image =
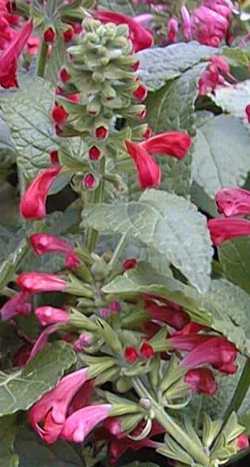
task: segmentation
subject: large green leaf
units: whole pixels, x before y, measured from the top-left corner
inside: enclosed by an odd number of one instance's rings
[[[98,5],[106,9],[123,13],[127,15],[133,16],[135,15],[138,8],[136,8],[136,4],[131,0],[99,0]]]
[[[236,186],[240,186],[244,184],[250,169],[250,135],[248,130],[240,120],[234,117],[221,115],[207,121],[197,132],[193,148],[193,155],[192,172],[194,181],[203,188],[209,197],[214,198],[215,194],[221,187]]]
[[[19,464],[18,457],[14,452],[13,448],[16,431],[16,422],[15,417],[9,416],[0,418],[0,467],[18,467]]]
[[[11,138],[11,136],[10,131],[8,126],[0,114],[0,169],[7,168],[13,164],[15,162],[16,150],[15,146]]]
[[[138,267],[134,271],[130,271],[116,278],[110,283],[103,288],[103,292],[110,294],[126,296],[142,293],[156,294],[173,301],[184,307],[190,315],[193,320],[208,325],[213,329],[226,336],[230,341],[234,343],[243,354],[250,356],[250,297],[245,291],[225,280],[213,280],[209,290],[205,293],[201,294],[197,290],[174,279],[158,275],[149,270],[144,267]]]
[[[21,410],[26,410],[38,399],[46,392],[52,388],[67,369],[71,367],[75,360],[75,354],[72,349],[68,344],[61,342],[57,342],[53,344],[48,344],[44,350],[42,351],[24,368],[11,373],[0,372],[0,416],[11,414]]]
[[[124,203],[117,203],[112,206],[105,204],[88,209],[83,212],[85,226],[89,226],[99,231],[123,233],[128,232],[133,237],[137,239],[163,256],[184,274],[193,285],[203,292],[208,289],[210,281],[211,261],[213,253],[206,223],[206,218],[198,212],[195,206],[183,198],[166,192],[154,190],[148,190],[143,193],[138,202]]]
[[[49,115],[51,109],[54,96],[52,86],[43,79],[27,77],[23,81],[21,87],[16,92],[9,94],[5,98],[1,98],[1,105],[7,122],[11,130],[12,137],[18,152],[17,161],[23,172],[26,178],[33,178],[39,169],[47,166],[49,162],[48,151],[57,147],[57,140],[53,134],[52,123]]]
[[[234,116],[242,118],[246,118],[246,114],[245,110],[250,101],[250,80],[247,80],[230,87],[219,87],[211,97],[217,106],[221,107],[224,112]]]
[[[227,279],[238,285],[249,293],[250,293],[250,237],[241,237],[224,243],[219,249],[219,258],[225,275]]]
[[[208,60],[211,55],[217,53],[216,49],[198,44],[197,42],[189,42],[188,44],[182,43],[175,44],[164,48],[160,47],[157,47],[140,51],[137,55],[140,62],[139,75],[142,80],[150,89],[155,90],[160,88],[169,80],[178,77],[184,72],[193,67],[202,61]]]
[[[35,433],[22,426],[16,438],[15,447],[20,459],[20,463],[19,467],[85,467],[84,463],[77,454],[73,447],[64,442],[57,442],[55,445],[49,446],[42,442]]]

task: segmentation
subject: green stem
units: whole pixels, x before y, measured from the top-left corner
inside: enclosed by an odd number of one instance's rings
[[[99,234],[96,230],[92,228],[88,228],[86,232],[85,246],[86,248],[90,253],[93,252],[96,246],[98,239]],[[105,181],[103,177],[102,178],[99,185],[96,190],[91,193],[90,202],[92,204],[97,204],[102,203],[102,202],[104,198],[104,189]],[[105,173],[105,159],[104,156],[101,160],[100,166],[100,170],[102,177]]]
[[[111,271],[112,270],[118,261],[121,253],[125,246],[128,234],[128,231],[126,231],[122,236],[115,250],[109,263],[109,267]]]
[[[250,384],[250,359],[248,358],[243,369],[238,383],[232,398],[226,411],[224,417],[224,425],[234,410],[236,413],[239,409],[248,391]]]
[[[37,76],[44,77],[45,73],[46,64],[48,53],[48,46],[47,44],[43,39],[40,50],[39,55],[37,66]]]
[[[133,385],[140,397],[149,399],[151,403],[151,408],[152,408],[156,418],[161,425],[166,429],[166,432],[192,456],[194,460],[204,466],[209,466],[209,459],[207,455],[203,451],[190,437],[175,421],[153,398],[144,385],[138,377],[133,379]]]

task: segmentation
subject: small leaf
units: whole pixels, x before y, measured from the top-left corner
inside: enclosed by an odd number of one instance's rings
[[[140,63],[139,76],[143,83],[151,89],[154,90],[160,89],[168,80],[176,78],[186,71],[193,67],[202,61],[206,61],[211,56],[217,53],[217,50],[213,48],[198,44],[197,42],[189,42],[188,44],[184,43],[180,43],[164,47],[157,47],[140,51],[137,56]]]
[[[68,344],[61,342],[47,345],[45,349],[38,354],[26,367],[17,371],[10,373],[0,372],[0,416],[11,414],[21,410],[26,410],[38,399],[46,392],[55,386],[59,378],[63,375],[66,370],[72,366],[75,360],[75,354],[72,349]]]
[[[242,186],[246,180],[250,166],[250,136],[248,130],[238,118],[221,115],[207,121],[197,132],[193,147],[193,159],[192,168],[193,180],[208,194],[210,198],[213,198],[218,190],[223,187],[238,186]]]
[[[226,87],[220,87],[210,96],[217,106],[221,107],[224,112],[236,117],[246,118],[246,113],[245,111],[246,107],[250,102],[250,79],[242,82],[238,83],[234,86]]]

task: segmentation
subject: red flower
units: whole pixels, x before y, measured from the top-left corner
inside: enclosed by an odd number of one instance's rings
[[[152,157],[150,157],[149,153],[142,147],[140,143],[136,143],[127,140],[125,143],[129,154],[133,160],[137,171],[138,179],[139,186],[143,189],[144,188],[156,187],[160,185],[161,177],[161,172],[160,168]]]
[[[40,171],[36,177],[32,182],[23,196],[21,200],[20,206],[20,210],[21,214],[24,218],[34,220],[39,219],[43,219],[46,215],[46,202],[49,191],[57,176],[61,170],[61,166],[55,166],[50,168]]]
[[[249,448],[249,439],[247,435],[241,434],[243,435],[238,436],[236,440],[236,445],[239,451],[240,450],[241,450]]]
[[[124,357],[127,362],[131,364],[135,363],[138,358],[138,353],[135,347],[129,346],[125,348],[124,353]]]
[[[250,191],[235,187],[237,188],[223,188],[217,192],[216,196],[216,200],[218,211],[228,217],[232,216],[243,215],[250,215]]]
[[[130,36],[132,42],[134,47],[134,51],[137,52],[144,49],[149,48],[153,45],[153,37],[151,33],[131,17],[124,15],[124,14],[106,10],[97,10],[94,14],[97,19],[104,23],[108,23],[110,22],[116,24],[127,24],[129,28]]]
[[[0,316],[3,321],[9,320],[18,315],[26,315],[30,313],[32,309],[32,307],[30,301],[30,294],[22,291],[22,292],[17,293],[14,297],[10,299],[4,304],[0,310]]]
[[[228,63],[224,57],[215,56],[210,59],[209,64],[206,70],[202,74],[199,81],[199,94],[202,96],[208,94],[206,93],[214,92],[217,87],[221,85],[222,86],[229,85],[228,79],[231,83],[235,81],[234,77],[230,73],[230,68]]]
[[[217,390],[217,384],[215,380],[214,376],[211,370],[207,368],[195,368],[197,369],[192,369],[187,372],[185,376],[185,382],[191,387],[192,391],[205,394],[210,395],[210,396],[215,394]]]
[[[164,132],[151,137],[140,143],[142,147],[152,155],[159,154],[172,156],[178,159],[182,159],[186,156],[188,151],[191,147],[192,141],[191,137],[186,133],[182,132]]]
[[[16,34],[7,47],[3,52],[0,57],[0,86],[5,88],[16,87],[18,86],[16,74],[17,72],[17,60],[22,52],[32,32],[33,27],[32,25],[32,21],[30,21],[25,24],[20,32]]]
[[[64,427],[70,404],[77,392],[89,378],[88,369],[81,369],[70,374],[61,379],[57,384],[55,388],[46,393],[39,401],[34,404],[28,414],[29,421],[41,438],[49,444],[54,443],[59,437]]]
[[[101,422],[109,416],[112,409],[112,404],[100,404],[98,405],[91,405],[83,408],[75,412],[67,418],[64,424],[60,437],[66,441],[78,443],[82,443],[93,429]]]
[[[182,361],[182,366],[186,368],[194,368],[206,364],[210,364],[221,372],[228,374],[232,374],[236,372],[237,368],[235,361],[237,357],[237,351],[235,345],[228,341],[226,338],[220,337],[211,336],[210,338],[196,346],[191,351]]]
[[[224,38],[225,39],[227,37],[230,25],[229,20],[232,13],[233,6],[226,9],[218,4],[223,2],[209,1],[211,0],[203,2],[203,4],[194,10],[191,18],[192,28],[192,37],[202,44],[208,45],[214,47],[218,47]]]
[[[172,302],[165,300],[162,304],[160,300],[154,297],[150,298],[150,296],[145,296],[144,302],[144,306],[146,310],[150,315],[151,319],[164,322],[168,324],[174,328],[178,330],[182,329],[189,321],[189,317],[182,307]]]
[[[79,266],[80,262],[78,257],[74,250],[74,249],[70,243],[54,235],[45,233],[36,233],[30,236],[30,240],[32,247],[36,254],[41,256],[45,254],[52,253],[61,253],[65,255],[65,263],[66,267],[68,267],[72,269]]]
[[[65,291],[66,287],[66,281],[53,274],[49,274],[41,272],[31,272],[29,273],[21,273],[18,277],[16,281],[19,286],[22,290],[30,293],[51,292],[55,291],[61,292]]]
[[[44,307],[40,307],[35,310],[35,314],[42,326],[45,326],[58,323],[67,323],[69,320],[69,313],[62,309],[49,306],[42,306]]]
[[[213,244],[216,246],[220,246],[224,242],[231,239],[240,237],[249,236],[250,234],[250,221],[245,219],[237,218],[217,218],[215,219],[210,219],[208,222],[208,226]]]

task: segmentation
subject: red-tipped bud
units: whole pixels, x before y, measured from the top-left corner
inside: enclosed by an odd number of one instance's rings
[[[57,150],[54,150],[50,151],[49,155],[51,164],[54,165],[58,165],[59,163],[59,157],[58,152]]]
[[[109,133],[109,132],[108,128],[104,127],[105,126],[101,126],[97,128],[96,127],[95,134],[96,138],[99,139],[103,139],[107,138],[107,137]]]
[[[69,42],[73,39],[74,35],[74,29],[71,27],[70,27],[65,31],[63,33],[63,37],[65,42]]]
[[[236,444],[238,449],[241,450],[249,448],[249,440],[247,435],[241,434],[243,435],[238,436],[236,440]]]
[[[90,160],[95,161],[99,160],[101,156],[101,150],[96,146],[92,146],[89,150],[89,156]]]
[[[59,72],[59,77],[62,82],[65,83],[70,80],[71,76],[67,69],[64,67],[62,67]]]
[[[148,94],[148,90],[147,89],[144,85],[140,83],[137,89],[134,91],[133,95],[136,100],[140,102],[143,102],[146,98]]]
[[[141,346],[140,349],[140,354],[143,358],[148,359],[154,358],[155,352],[153,348],[149,343],[145,341]]]
[[[51,115],[53,120],[57,125],[61,126],[65,124],[67,120],[69,114],[68,113],[63,106],[56,103],[55,103],[54,107],[53,107]]]
[[[97,183],[95,177],[92,173],[88,173],[84,176],[83,181],[83,185],[89,190],[93,190],[96,186]]]
[[[128,363],[132,364],[136,362],[138,358],[138,353],[135,347],[129,346],[125,348],[124,353],[124,358]]]
[[[37,317],[42,326],[45,326],[58,323],[67,323],[69,320],[69,314],[64,310],[59,308],[55,308],[50,306],[42,306],[44,307],[40,307],[35,310],[36,317]]]
[[[143,134],[144,139],[148,139],[148,138],[152,137],[153,133],[153,130],[149,127],[148,126],[146,130]]]
[[[125,271],[135,268],[138,264],[138,260],[135,258],[129,258],[125,260],[124,260],[122,264],[123,270]]]
[[[43,36],[45,42],[49,44],[53,43],[56,37],[56,33],[55,29],[51,26],[44,31]]]

